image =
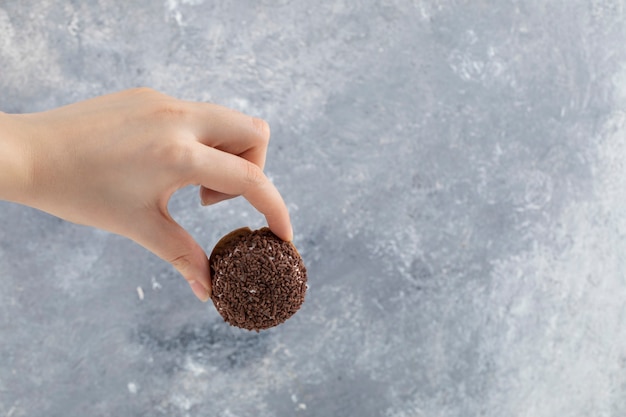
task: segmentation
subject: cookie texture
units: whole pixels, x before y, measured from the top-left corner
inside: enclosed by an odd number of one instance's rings
[[[253,231],[248,228],[240,228],[226,235],[217,243],[209,258],[211,270],[212,300],[217,310],[227,323],[237,327],[256,331],[273,327],[284,322],[298,311],[304,301],[307,285],[307,271],[300,255],[293,244],[282,240],[276,236],[267,227]]]

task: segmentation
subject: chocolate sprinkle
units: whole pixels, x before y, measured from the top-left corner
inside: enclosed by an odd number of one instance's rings
[[[217,310],[226,322],[234,326],[250,330],[258,330],[270,328],[282,323],[298,311],[304,300],[307,284],[307,272],[301,257],[292,243],[281,240],[266,227],[252,232],[249,228],[241,228],[234,231],[223,237],[216,245],[209,259],[211,268],[212,300]]]

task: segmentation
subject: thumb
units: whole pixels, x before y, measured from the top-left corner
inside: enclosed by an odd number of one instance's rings
[[[211,286],[209,278],[209,261],[204,251],[191,235],[169,216],[155,214],[153,218],[147,221],[139,235],[134,240],[141,245],[172,265],[187,281],[197,298],[205,302],[211,297]]]

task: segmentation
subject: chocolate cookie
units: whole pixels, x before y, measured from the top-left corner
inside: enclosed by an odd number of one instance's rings
[[[240,228],[226,235],[217,243],[209,258],[210,263],[213,303],[224,320],[234,326],[250,330],[266,329],[282,323],[294,314],[303,303],[307,286],[307,272],[301,257],[293,244],[282,240],[276,236],[267,227],[253,231],[248,228]]]

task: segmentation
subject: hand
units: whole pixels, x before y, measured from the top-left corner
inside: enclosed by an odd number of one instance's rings
[[[191,184],[200,185],[201,203],[208,205],[239,195],[244,197],[265,216],[272,231],[284,240],[292,240],[292,230],[287,209],[278,191],[263,173],[269,136],[269,128],[266,122],[217,105],[181,101],[149,89],[141,88],[99,97],[42,113],[11,115],[11,130],[20,136],[19,147],[27,156],[26,185],[11,200],[37,208],[69,221],[95,227],[128,237],[172,264],[187,280],[196,296],[205,302],[210,296],[209,266],[206,254],[194,240],[168,213],[168,201],[176,190]]]

